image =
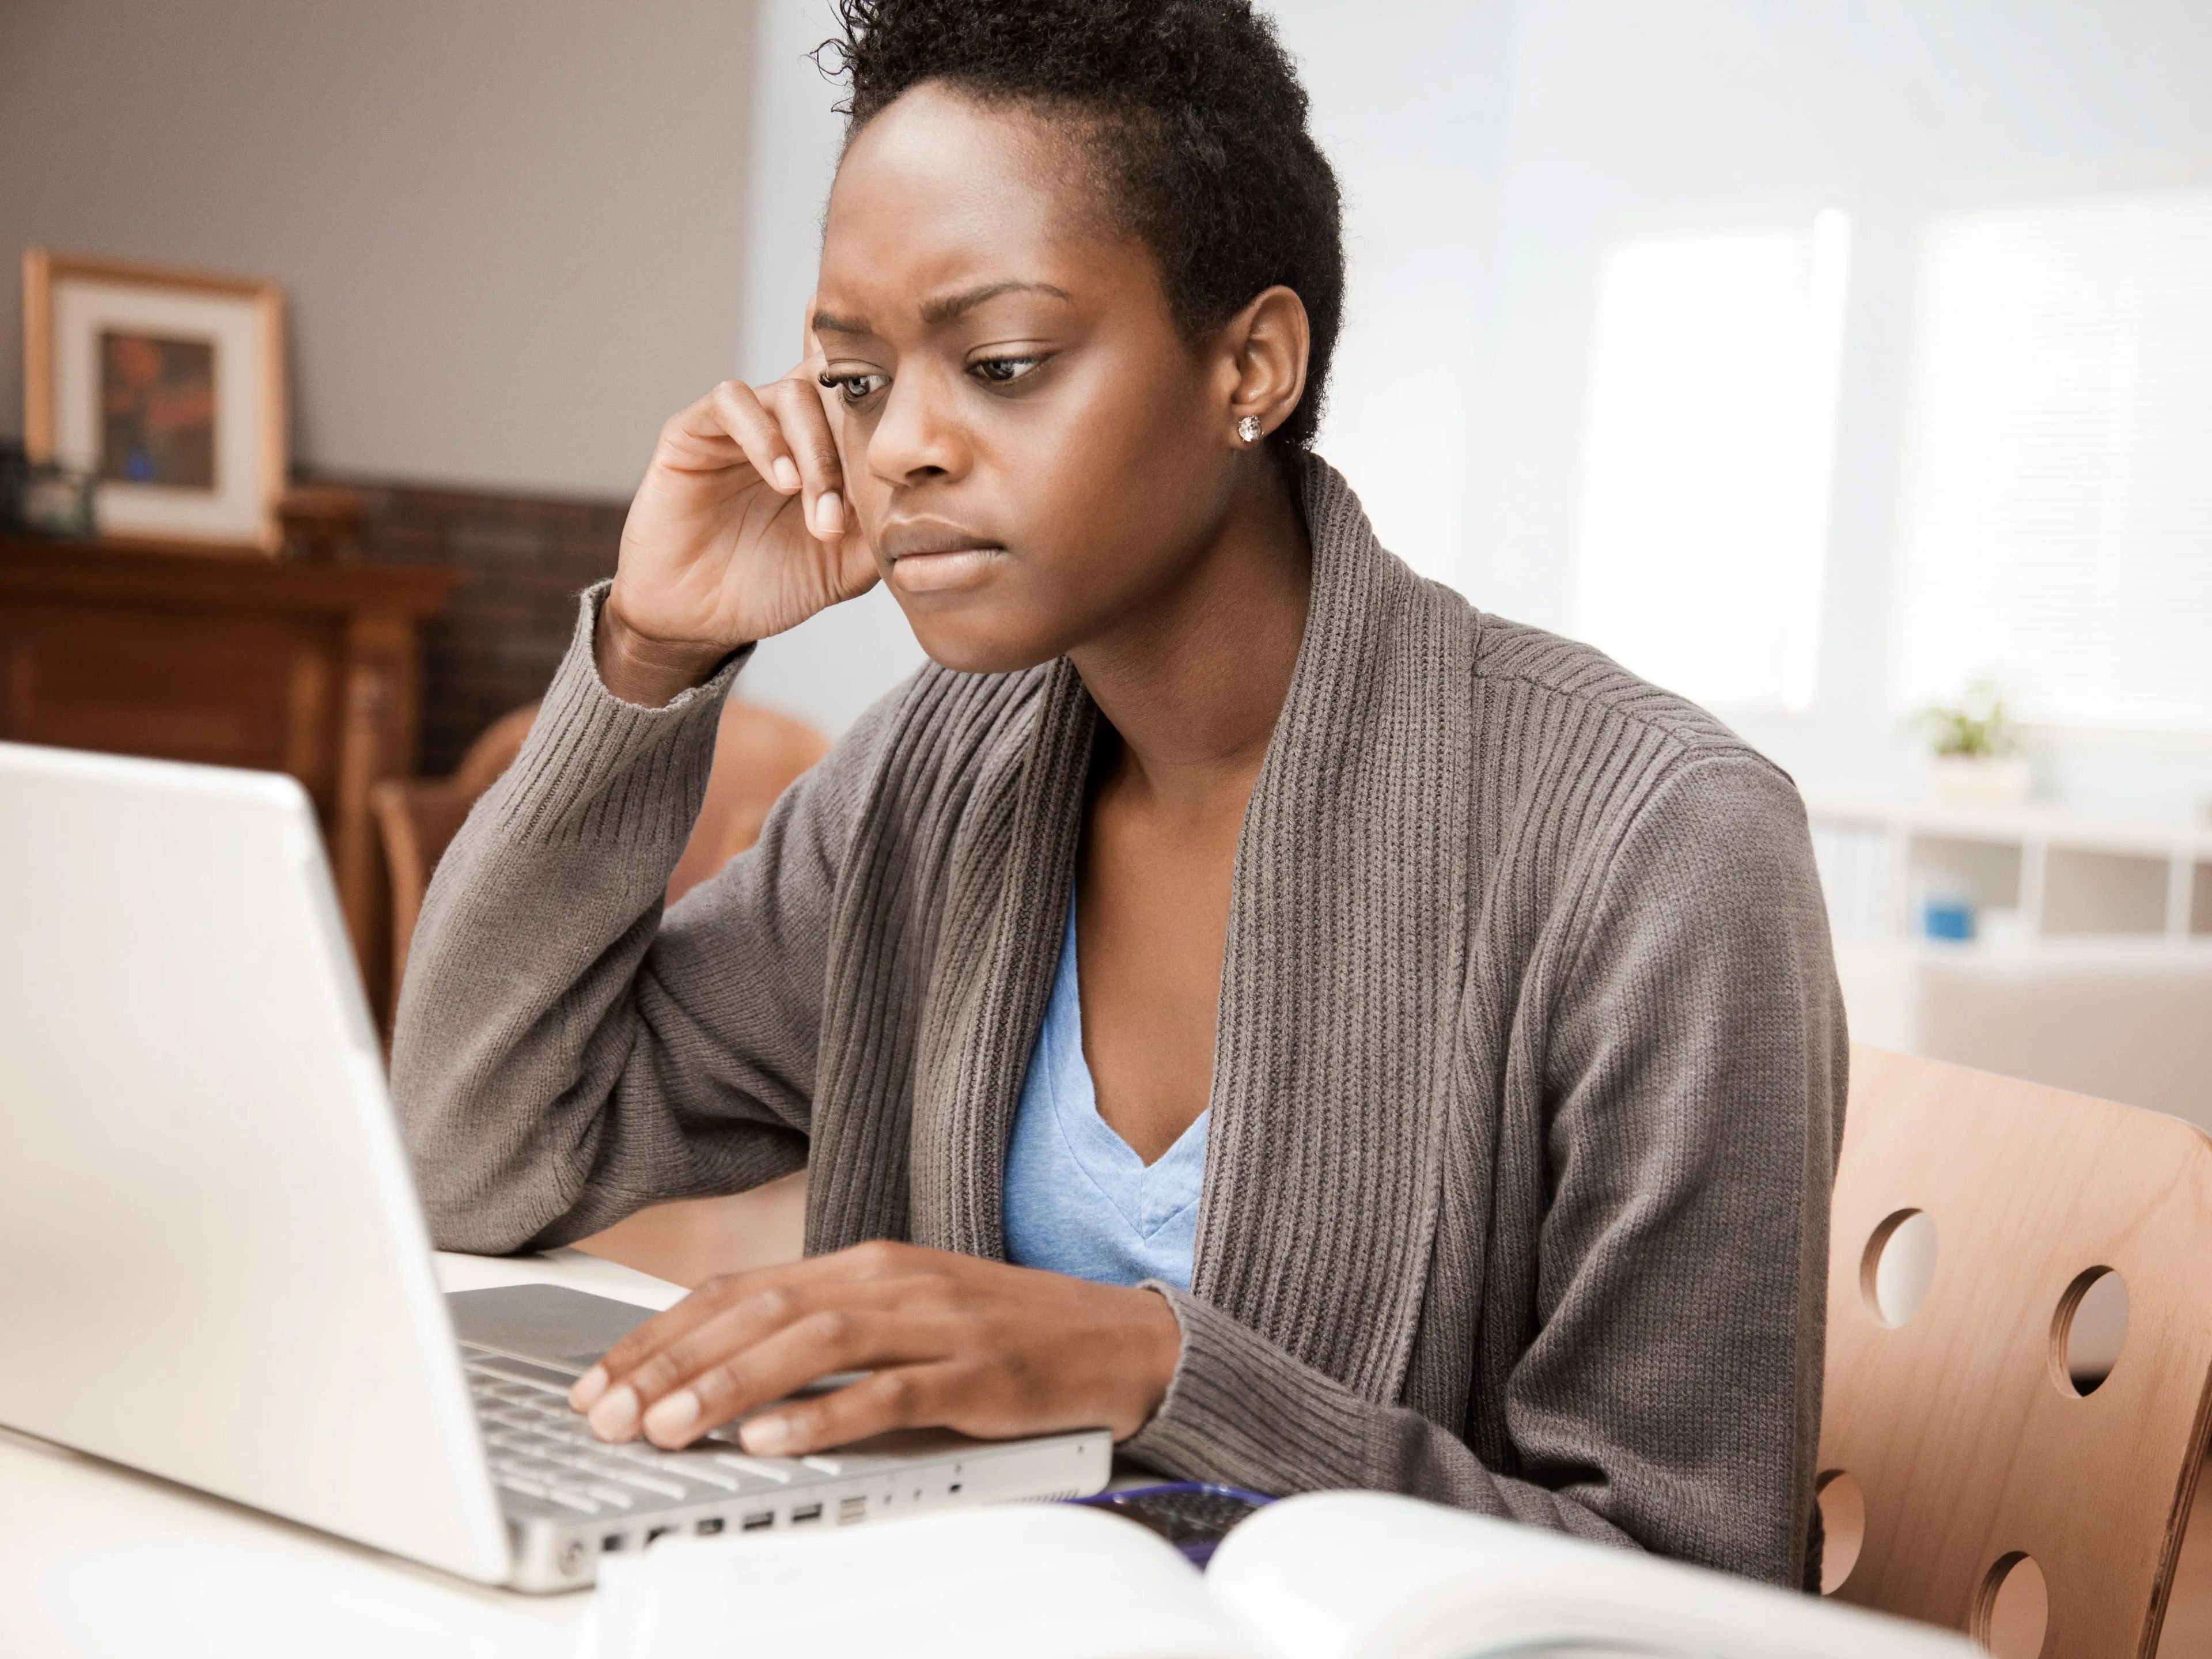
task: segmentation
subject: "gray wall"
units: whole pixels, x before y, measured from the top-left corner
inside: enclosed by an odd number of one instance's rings
[[[261,0],[3,0],[0,21],[0,434],[21,429],[18,253],[24,244],[274,276],[290,295],[295,453],[305,465],[335,472],[579,494],[629,494],[664,416],[734,367],[744,264],[753,15],[743,0],[386,0],[344,6]]]
[[[0,0],[0,435],[21,430],[18,253],[27,245],[274,276],[289,294],[295,459],[305,467],[376,478],[626,499],[665,416],[730,373],[762,380],[787,368],[814,267],[819,217],[840,129],[830,90],[803,53],[830,32],[817,0],[392,0],[348,6],[250,0]],[[837,731],[922,659],[896,606],[880,590],[764,646],[746,678],[746,694]]]

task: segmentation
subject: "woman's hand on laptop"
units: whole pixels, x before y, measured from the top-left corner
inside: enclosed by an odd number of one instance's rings
[[[672,1450],[834,1372],[867,1371],[860,1381],[750,1417],[739,1430],[744,1449],[758,1455],[797,1455],[906,1427],[942,1426],[990,1439],[1103,1426],[1121,1441],[1140,1430],[1164,1398],[1180,1353],[1180,1326],[1162,1295],[908,1245],[878,1241],[793,1264],[711,1279],[629,1335],[576,1384],[569,1399],[602,1439],[645,1438]]]

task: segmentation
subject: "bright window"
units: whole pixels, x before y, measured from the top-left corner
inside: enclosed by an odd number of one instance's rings
[[[2212,728],[2212,191],[2199,188],[2112,194],[1999,207],[1948,216],[1932,224],[1925,243],[1900,532],[1893,690],[1900,709],[1951,696],[1974,678],[1990,678],[2023,716],[2054,723],[2097,726]]]
[[[1847,218],[1833,210],[1794,222],[1642,237],[1614,245],[1600,273],[1585,451],[1578,501],[1573,629],[1639,674],[1698,701],[1717,705],[1809,706],[1814,686],[1849,248]]]

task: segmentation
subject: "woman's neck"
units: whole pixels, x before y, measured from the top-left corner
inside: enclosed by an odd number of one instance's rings
[[[1070,653],[1088,690],[1120,740],[1108,775],[1169,811],[1206,812],[1227,791],[1249,796],[1285,697],[1307,619],[1312,559],[1307,533],[1287,481],[1273,465],[1253,467],[1212,542],[1177,583],[1103,636]]]

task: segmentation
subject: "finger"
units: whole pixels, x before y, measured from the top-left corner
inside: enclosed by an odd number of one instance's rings
[[[712,419],[735,441],[761,477],[781,494],[796,494],[802,486],[802,470],[785,437],[782,425],[753,388],[738,380],[726,380],[716,386],[707,400]]]
[[[846,539],[839,556],[839,579],[842,591],[847,598],[854,597],[867,591],[881,580],[882,573],[873,551],[864,536],[850,535]]]
[[[817,1309],[737,1352],[727,1352],[661,1396],[645,1413],[642,1425],[649,1440],[672,1449],[757,1408],[782,1400],[820,1379],[842,1373],[944,1358],[951,1342],[948,1326],[887,1305],[874,1307],[832,1306]]]
[[[814,1304],[788,1287],[769,1289],[739,1300],[641,1358],[627,1374],[617,1377],[601,1399],[590,1407],[587,1419],[594,1433],[603,1439],[618,1441],[633,1437],[655,1405],[694,1375],[734,1355],[740,1354],[786,1324],[806,1316]]]
[[[794,1456],[867,1438],[892,1430],[934,1425],[943,1421],[950,1367],[942,1364],[920,1364],[879,1370],[860,1382],[810,1400],[793,1401],[750,1419],[739,1431],[740,1443],[747,1452],[762,1456]]]
[[[757,404],[757,395],[738,381],[724,382],[669,419],[662,428],[659,449],[676,465],[702,471],[724,469],[742,459],[772,484],[781,473],[793,492],[798,489],[796,465],[782,450],[779,427],[755,410],[749,420],[742,405],[748,400]]]
[[[781,1267],[763,1272],[717,1276],[702,1283],[677,1304],[640,1324],[612,1346],[573,1386],[568,1397],[573,1409],[589,1412],[613,1388],[630,1382],[640,1368],[693,1333],[723,1316],[732,1308],[794,1277]]]
[[[569,1398],[573,1409],[592,1413],[617,1388],[628,1383],[635,1395],[640,1370],[732,1310],[750,1304],[761,1333],[812,1310],[816,1302],[759,1300],[782,1293],[800,1294],[817,1285],[907,1277],[944,1263],[944,1253],[877,1241],[828,1255],[708,1280],[673,1307],[645,1322],[621,1340],[571,1389]],[[647,1404],[656,1395],[641,1396]]]
[[[844,499],[842,461],[823,407],[819,384],[810,375],[793,374],[768,388],[768,399],[780,424],[781,436],[797,459],[797,469],[803,481],[805,523],[817,540],[834,543],[845,534],[848,514]]]
[[[640,1365],[694,1329],[719,1316],[731,1300],[726,1280],[710,1280],[670,1309],[641,1324],[617,1342],[571,1387],[568,1398],[572,1409],[586,1413],[599,1404],[612,1389],[624,1384]]]
[[[826,348],[814,325],[818,295],[810,295],[802,311],[801,361],[787,377],[805,383],[823,416],[824,425],[834,432],[840,422],[836,393],[822,385],[820,377],[827,363]],[[855,550],[848,547],[844,575],[846,586],[854,592],[863,591],[876,580],[872,557],[863,559],[868,568],[864,574],[855,567],[852,554]],[[849,524],[852,512],[840,493],[842,520]],[[839,450],[841,472],[842,453]]]
[[[627,1440],[651,1421],[662,1403],[708,1371],[744,1360],[759,1348],[774,1357],[787,1351],[775,1346],[788,1330],[807,1326],[814,1337],[844,1336],[842,1322],[848,1315],[896,1315],[904,1297],[901,1287],[887,1285],[827,1284],[809,1287],[775,1287],[744,1298],[642,1360],[627,1376],[617,1382],[591,1409],[588,1419],[596,1435],[609,1440]],[[849,1365],[833,1352],[824,1356],[819,1370],[769,1385],[773,1391],[759,1398],[768,1400]],[[713,1421],[721,1422],[745,1406],[738,1404]],[[740,1365],[732,1375],[750,1375]]]
[[[802,318],[802,362],[793,375],[805,380],[822,413],[825,425],[836,434],[842,431],[844,410],[838,392],[822,383],[821,375],[827,364],[827,349],[814,326],[816,301],[811,296]],[[872,585],[872,575],[861,586]]]
[[[801,362],[793,374],[817,377],[826,362],[826,351],[815,328],[814,320],[818,307],[818,295],[811,294],[803,309],[801,338]]]

